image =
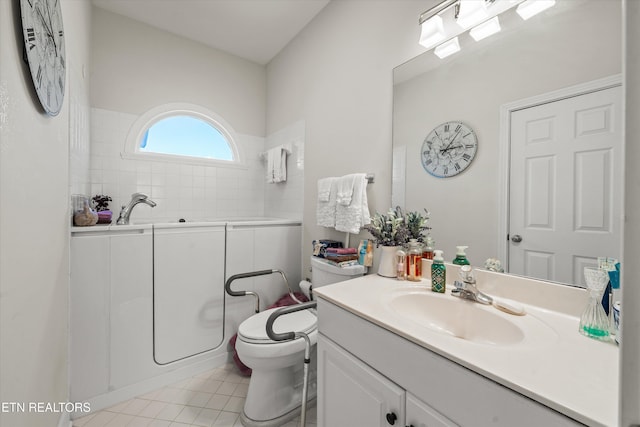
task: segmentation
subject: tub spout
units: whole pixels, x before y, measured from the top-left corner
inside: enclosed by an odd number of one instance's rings
[[[129,224],[131,212],[136,205],[143,203],[153,208],[157,205],[153,200],[149,199],[147,195],[142,193],[134,193],[128,205],[123,205],[121,209],[119,217],[116,223],[118,225],[125,225]]]

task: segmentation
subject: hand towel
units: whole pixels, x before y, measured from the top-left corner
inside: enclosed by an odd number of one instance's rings
[[[355,174],[354,181],[351,203],[347,206],[338,203],[336,207],[335,230],[350,233],[359,233],[362,226],[369,224],[371,222],[366,191],[367,187],[366,173]]]
[[[323,178],[318,180],[318,201],[324,202],[328,202],[330,197],[331,188],[332,184],[335,179],[333,176],[328,178]]]
[[[335,227],[336,203],[336,178],[334,177],[320,179],[318,182],[317,214],[317,225],[327,227]],[[330,189],[327,192],[326,188]],[[322,194],[320,190],[322,187]]]
[[[342,177],[338,179],[337,184],[337,204],[345,206],[349,206],[351,202],[354,190],[355,182],[359,174],[351,174]]]
[[[272,148],[267,151],[267,160],[266,177],[267,183],[274,183],[285,182],[287,178],[286,171],[286,151],[282,145]]]

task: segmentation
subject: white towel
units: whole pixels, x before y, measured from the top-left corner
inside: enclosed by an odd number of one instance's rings
[[[324,202],[328,202],[330,198],[330,194],[332,185],[336,178],[332,177],[327,178],[323,178],[318,180],[318,201]]]
[[[318,180],[317,218],[317,225],[327,227],[335,227],[336,205],[336,184],[337,178],[333,177]]]
[[[337,183],[337,193],[336,198],[338,205],[349,206],[352,200],[353,193],[356,180],[359,176],[359,174],[351,174],[338,178]]]
[[[286,151],[282,145],[267,150],[267,162],[266,177],[267,183],[274,183],[285,182],[287,178],[286,169]]]
[[[353,233],[359,233],[362,226],[370,224],[371,220],[368,205],[367,193],[366,192],[367,184],[366,173],[355,174],[353,179],[354,183],[351,199],[351,203],[347,206],[337,203],[336,207],[335,228],[338,231]]]

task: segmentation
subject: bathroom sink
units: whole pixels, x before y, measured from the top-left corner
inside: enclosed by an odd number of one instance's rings
[[[448,294],[439,294],[423,289],[418,290],[396,289],[387,301],[387,306],[396,314],[422,327],[474,343],[499,346],[519,344],[525,342],[538,342],[546,340],[555,336],[554,331],[546,325],[529,315],[521,316],[516,316],[503,313],[492,307],[454,297]]]

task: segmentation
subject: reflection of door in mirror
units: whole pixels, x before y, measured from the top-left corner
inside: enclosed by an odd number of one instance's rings
[[[509,201],[509,272],[566,283],[583,284],[582,272],[585,266],[597,266],[597,256],[621,257],[622,172],[621,87],[617,86],[513,111],[510,115],[510,145],[511,151]]]

